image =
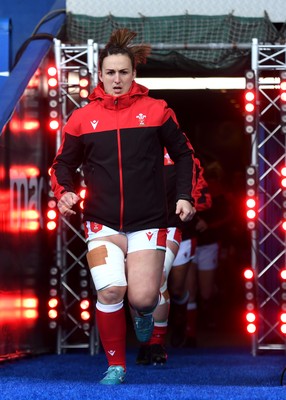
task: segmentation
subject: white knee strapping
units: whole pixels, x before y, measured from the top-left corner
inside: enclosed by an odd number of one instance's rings
[[[161,294],[159,303],[158,304],[158,305],[162,305],[170,302],[169,292],[167,290],[167,283],[166,280],[162,286],[161,285],[160,292]]]
[[[160,305],[170,302],[168,290],[167,292],[167,283],[169,274],[172,267],[173,262],[175,258],[175,256],[173,252],[167,246],[165,254],[164,267],[164,274],[165,278],[163,283],[160,289],[161,296],[159,304]]]
[[[111,286],[126,286],[127,284],[125,273],[125,259],[123,251],[116,245],[110,242],[102,240],[95,240],[88,243],[88,249],[87,258],[92,277],[95,287],[98,291]]]
[[[166,277],[166,282],[168,279],[168,277],[172,267],[175,257],[174,253],[167,247],[166,249],[164,263],[164,273]]]

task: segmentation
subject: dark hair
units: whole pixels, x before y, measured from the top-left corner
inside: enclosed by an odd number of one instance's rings
[[[131,44],[132,40],[138,35],[134,32],[133,32],[126,28],[122,28],[115,31],[111,35],[109,40],[105,47],[100,54],[99,59],[99,68],[101,71],[103,61],[107,56],[117,54],[121,54],[126,55],[131,59],[132,69],[136,68],[137,64],[146,62],[146,57],[150,54],[151,50],[151,46],[147,44],[133,45]]]

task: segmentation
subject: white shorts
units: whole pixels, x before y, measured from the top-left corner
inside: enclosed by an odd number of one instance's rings
[[[208,270],[213,270],[217,268],[218,264],[218,253],[219,247],[218,243],[213,243],[211,244],[199,246],[196,247],[195,255],[193,261],[193,262],[197,264],[197,269],[201,271]]]
[[[180,244],[178,252],[173,264],[173,267],[183,265],[190,261],[194,257],[195,245],[194,247],[195,241],[196,240],[188,239],[187,240],[183,240]]]
[[[136,252],[134,251],[153,249],[166,251],[167,229],[163,228],[149,229],[133,232],[120,232],[106,226],[91,221],[87,221],[84,223],[84,227],[86,242],[90,242],[91,240],[113,235],[118,234],[124,235],[128,241],[128,246],[127,253]]]

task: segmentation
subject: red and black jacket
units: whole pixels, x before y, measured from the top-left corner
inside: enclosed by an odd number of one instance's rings
[[[191,222],[187,223],[180,220],[179,216],[175,214],[176,208],[176,171],[174,163],[171,159],[169,155],[165,149],[164,163],[165,167],[165,176],[167,192],[168,210],[168,223],[169,227],[178,227],[184,231],[190,226],[194,225],[192,221],[195,221],[196,215],[193,218]],[[212,201],[207,182],[204,177],[204,170],[201,164],[199,159],[193,154],[193,175],[195,178],[193,184],[193,190],[192,195],[196,211],[203,211],[210,208],[212,204]]]
[[[55,197],[59,200],[64,192],[76,192],[74,177],[77,169],[82,165],[87,191],[84,206],[84,219],[103,224],[117,230],[128,231],[167,227],[167,213],[166,194],[164,182],[164,148],[165,146],[176,166],[177,177],[176,188],[176,198],[192,201],[193,171],[192,147],[179,127],[175,114],[163,100],[157,100],[148,96],[148,89],[134,82],[127,94],[117,97],[105,94],[101,82],[90,96],[90,103],[83,108],[75,110],[64,127],[62,143],[52,165],[51,180]]]

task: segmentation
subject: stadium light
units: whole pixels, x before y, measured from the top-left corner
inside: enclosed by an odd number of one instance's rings
[[[48,122],[50,130],[52,131],[56,131],[58,130],[60,125],[59,122],[59,115],[58,92],[58,87],[57,70],[54,66],[50,66],[47,70],[48,93],[49,118],[49,122]]]
[[[243,271],[243,275],[245,283],[245,289],[246,309],[246,313],[245,317],[246,321],[246,329],[248,333],[253,334],[256,332],[256,306],[255,291],[255,287],[254,283],[255,275],[254,270],[251,268],[247,268]]]
[[[256,178],[257,174],[255,166],[251,165],[247,167],[246,174],[246,211],[247,227],[250,231],[256,228],[257,213],[258,213],[257,208],[257,180]]]
[[[280,74],[280,111],[281,129],[281,133],[286,134],[286,71],[282,71]]]
[[[281,304],[280,323],[280,329],[281,333],[286,334],[286,268],[284,268],[280,270],[280,282],[281,300]]]
[[[286,231],[286,166],[285,168],[284,164],[280,170],[280,183],[282,198],[281,202],[282,210],[282,222],[281,222],[283,231]]]
[[[254,71],[248,70],[245,75],[246,81],[245,85],[244,100],[244,105],[245,133],[247,134],[254,134],[256,131],[256,95],[255,80],[255,76]]]

